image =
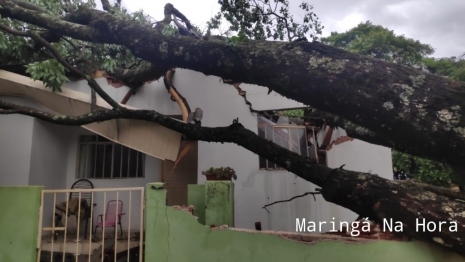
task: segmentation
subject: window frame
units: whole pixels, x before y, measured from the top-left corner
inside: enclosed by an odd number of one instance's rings
[[[75,177],[77,179],[132,179],[137,178],[135,179],[145,178],[145,168],[146,154],[112,141],[102,136],[93,134],[94,135],[86,135],[79,135],[77,145],[77,149]],[[103,158],[102,172],[101,176],[96,176],[97,172],[97,153],[99,149],[99,146],[103,146]],[[106,157],[106,147],[111,145],[111,160],[110,165],[111,169],[110,173],[110,177],[105,177],[105,167],[107,164],[105,157]],[[115,164],[115,149],[117,146],[121,146],[120,153],[120,165],[119,176],[115,176],[115,172],[114,168]],[[131,163],[131,153],[135,152],[136,160],[132,160],[132,164],[136,164],[135,176],[129,176]],[[92,145],[95,149],[94,157],[89,161],[94,161],[93,167],[95,169],[90,173],[87,167],[89,158],[92,158]],[[128,164],[126,169],[126,175],[123,176],[123,155],[126,150]],[[86,159],[86,165],[84,169],[84,175],[81,174],[81,161]],[[82,155],[82,145],[88,145],[85,147],[86,152],[84,158]],[[92,138],[89,141],[82,141],[84,137]],[[140,177],[138,175],[140,169]]]

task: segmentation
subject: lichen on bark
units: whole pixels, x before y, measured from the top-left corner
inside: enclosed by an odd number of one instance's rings
[[[168,58],[169,54],[168,53],[168,43],[166,42],[162,42],[160,46],[159,45],[159,50],[161,58],[164,59]]]
[[[309,70],[313,70],[319,68],[320,66],[328,71],[329,73],[340,74],[345,68],[346,63],[350,61],[346,59],[334,60],[331,58],[323,56],[322,58],[312,57],[310,58],[309,63]]]

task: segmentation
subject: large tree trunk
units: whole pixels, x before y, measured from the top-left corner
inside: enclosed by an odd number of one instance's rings
[[[9,0],[0,0],[4,9],[0,10],[1,15],[37,25],[52,30],[54,35],[63,35],[92,42],[118,44],[128,47],[137,56],[158,65],[186,68],[240,82],[255,84],[267,87],[280,94],[320,110],[329,112],[344,119],[350,136],[418,156],[448,163],[454,166],[465,167],[465,125],[461,117],[465,109],[465,84],[402,66],[354,54],[315,42],[299,42],[291,43],[264,41],[251,41],[239,43],[217,40],[213,37],[208,40],[199,40],[186,37],[171,37],[160,34],[153,29],[140,26],[130,21],[123,21],[106,12],[82,8],[66,17],[66,20],[83,25],[78,25],[19,7]],[[350,124],[355,124],[364,127],[350,128]]]
[[[183,37],[168,37],[128,21],[121,21],[107,13],[83,8],[65,18],[69,21],[85,25],[78,25],[54,18],[46,14],[21,8],[9,0],[0,0],[0,14],[52,30],[55,35],[65,35],[87,41],[126,45],[136,55],[157,65],[182,67],[240,82],[245,82],[265,86],[285,96],[342,117],[341,123],[353,126],[351,136],[398,149],[415,155],[448,162],[457,166],[465,166],[460,160],[464,157],[465,149],[461,116],[464,109],[464,84],[427,74],[411,69],[356,55],[317,43],[292,43],[251,41],[243,43],[235,43],[213,40],[195,40]],[[98,111],[79,117],[60,117],[0,101],[0,113],[20,113],[58,124],[71,125],[80,125],[117,118],[128,118],[152,121],[184,134],[190,139],[213,142],[226,142],[235,143],[283,167],[304,179],[322,187],[322,194],[326,200],[345,207],[381,223],[386,219],[401,222],[405,232],[420,239],[432,241],[465,255],[464,243],[465,229],[465,196],[445,189],[416,184],[393,182],[374,175],[338,169],[331,169],[316,163],[310,159],[298,155],[258,136],[238,123],[233,123],[230,127],[209,128],[180,122],[152,111],[144,110],[133,111],[122,108]],[[431,232],[416,232],[417,218],[436,223],[449,222],[442,229]],[[453,220],[457,221],[457,227],[453,228]]]

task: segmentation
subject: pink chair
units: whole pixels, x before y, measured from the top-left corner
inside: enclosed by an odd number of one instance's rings
[[[123,210],[123,203],[121,200],[115,201],[117,200],[112,200],[107,203],[107,206],[105,214],[105,222],[103,222],[103,214],[101,214],[97,217],[100,217],[100,221],[95,227],[94,231],[94,235],[95,235],[97,228],[100,227],[103,229],[105,227],[114,227],[115,233],[116,231],[116,226],[119,225],[120,229],[120,237],[123,233],[122,232],[121,217],[126,214],[122,212]]]

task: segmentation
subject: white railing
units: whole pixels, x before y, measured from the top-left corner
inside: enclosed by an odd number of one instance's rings
[[[143,261],[144,204],[144,187],[135,187],[131,188],[74,189],[43,190],[41,199],[37,247],[38,251],[37,262],[44,261],[68,261],[65,257],[74,256],[73,261],[87,261],[92,262],[115,261],[126,254],[127,261],[135,261],[131,255],[137,254],[139,262]],[[116,200],[115,224],[114,229],[114,235],[105,235],[107,209],[107,204],[111,197],[107,197],[109,193],[117,196],[112,200]],[[76,216],[76,237],[69,232],[68,217]],[[123,217],[127,219],[126,239],[118,239],[118,226],[124,237],[121,221]],[[89,225],[85,233],[85,240],[80,239],[81,223],[87,216]],[[97,210],[104,210],[96,218],[101,218],[102,225],[94,223],[94,216]],[[44,220],[48,215],[52,215],[51,226],[43,226]],[[101,226],[101,238],[92,230],[95,224]],[[122,215],[118,212],[120,199],[124,199]],[[66,200],[58,204],[57,199],[66,195]],[[130,220],[137,214],[139,215],[138,223]],[[131,228],[131,223],[138,224],[138,231]],[[112,249],[113,259],[105,258]],[[103,195],[103,201],[93,201]],[[46,197],[53,197],[53,201],[45,201]],[[61,226],[56,222],[61,217]],[[71,193],[78,198],[70,198]],[[137,202],[137,206],[133,207],[133,202]],[[51,214],[43,210],[52,210]],[[59,233],[64,234],[58,240]],[[138,192],[141,200],[137,199]],[[78,206],[76,214],[76,201]],[[51,233],[49,237],[46,233]],[[46,255],[50,255],[49,260]]]

